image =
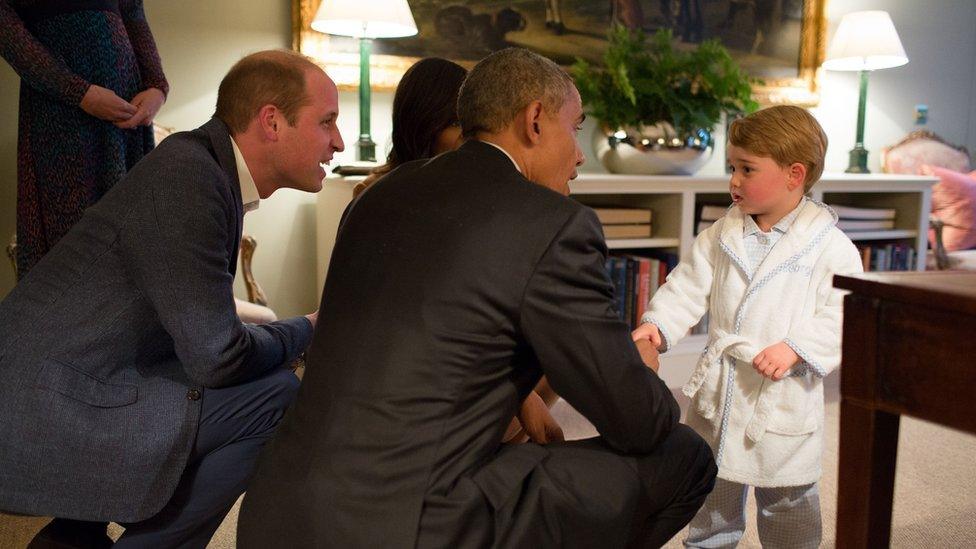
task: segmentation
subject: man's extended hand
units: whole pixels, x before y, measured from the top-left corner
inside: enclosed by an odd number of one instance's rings
[[[753,360],[753,365],[758,373],[775,381],[782,379],[791,368],[799,362],[800,358],[792,348],[784,342],[780,342],[766,348],[757,355]]]
[[[317,324],[318,310],[314,312],[306,315],[305,316],[311,323],[314,330]]]
[[[655,372],[657,372],[659,367],[659,353],[650,340],[642,338],[635,340],[635,344],[642,360],[646,366]]]
[[[531,391],[523,402],[519,412],[518,418],[525,430],[530,440],[539,444],[546,444],[550,442],[565,440],[562,429],[552,416],[547,405],[536,391]]]
[[[655,324],[648,322],[641,325],[632,332],[632,339],[636,342],[642,339],[649,340],[653,345],[655,349],[660,349],[662,343],[662,339],[659,330]]]

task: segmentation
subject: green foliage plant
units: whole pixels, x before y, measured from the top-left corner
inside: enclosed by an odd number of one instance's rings
[[[588,112],[611,129],[654,124],[663,121],[671,123],[678,132],[687,133],[699,128],[711,130],[718,124],[723,113],[732,114],[750,113],[759,107],[752,97],[752,85],[760,82],[744,73],[725,48],[715,39],[704,41],[695,49],[685,51],[673,47],[671,29],[660,29],[648,40],[641,31],[634,31],[616,25],[609,33],[609,46],[604,56],[604,67],[596,67],[579,58],[570,69]]]

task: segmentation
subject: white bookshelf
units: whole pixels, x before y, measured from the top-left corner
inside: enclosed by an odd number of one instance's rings
[[[623,250],[667,248],[678,253],[682,259],[689,253],[695,236],[695,217],[698,203],[728,203],[728,176],[642,176],[599,174],[583,174],[570,183],[571,196],[589,206],[614,206],[648,208],[652,210],[652,239],[611,239],[606,242],[610,250]],[[924,270],[932,186],[938,180],[930,177],[877,174],[825,174],[811,191],[810,196],[823,202],[869,208],[890,208],[896,210],[895,228],[890,230],[852,231],[847,233],[853,241],[890,240],[903,240],[914,245],[918,260],[918,270]],[[670,352],[662,356],[661,374],[670,387],[680,386],[686,380],[706,341],[706,335],[695,335],[682,338]]]
[[[653,210],[651,239],[612,239],[607,242],[610,249],[660,248],[674,248],[682,258],[689,252],[694,237],[696,205],[703,202],[728,203],[728,176],[643,176],[600,174],[582,174],[570,184],[572,196],[589,206],[616,206],[649,208]],[[894,208],[897,212],[894,230],[852,231],[847,234],[855,241],[878,240],[913,240],[919,258],[924,258],[927,247],[928,222],[931,200],[931,186],[938,181],[932,177],[879,174],[825,174],[810,192],[811,197],[821,201],[858,207]],[[919,270],[924,270],[924,261],[919,261]]]

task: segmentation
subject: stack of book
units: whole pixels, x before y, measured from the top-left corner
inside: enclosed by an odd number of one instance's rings
[[[699,234],[712,225],[716,221],[724,216],[728,212],[729,205],[699,204],[699,210],[698,221],[695,228],[695,235]]]
[[[606,267],[614,287],[614,295],[617,312],[621,320],[636,328],[651,298],[678,262],[678,254],[661,251],[652,251],[643,255],[615,254],[608,257]]]
[[[605,207],[593,208],[603,227],[605,239],[636,238],[650,238],[652,234],[651,223],[652,213],[651,209],[637,208]]]
[[[882,230],[889,230],[895,228],[896,209],[884,208],[867,208],[828,204],[838,215],[837,227],[846,232]]]

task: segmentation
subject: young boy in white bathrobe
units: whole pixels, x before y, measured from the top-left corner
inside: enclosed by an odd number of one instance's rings
[[[633,339],[647,338],[663,352],[670,348],[708,312],[709,320],[708,345],[683,392],[693,399],[686,422],[711,443],[719,469],[716,487],[690,525],[686,547],[735,547],[745,530],[744,506],[749,486],[756,488],[759,537],[764,547],[818,548],[822,530],[817,483],[820,477],[823,436],[823,378],[839,366],[842,319],[842,293],[832,287],[833,274],[862,272],[860,255],[848,237],[835,226],[837,215],[828,207],[804,196],[821,176],[828,140],[818,122],[802,108],[776,105],[731,123],[728,138],[729,188],[733,203],[724,217],[697,236],[689,256],[679,264],[653,298]]]

